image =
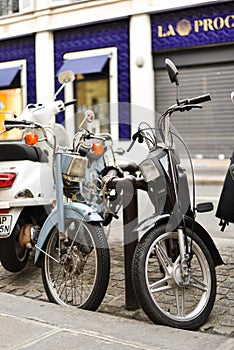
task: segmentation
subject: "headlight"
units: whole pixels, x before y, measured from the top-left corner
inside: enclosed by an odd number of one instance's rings
[[[152,160],[153,159],[147,159],[143,161],[139,164],[139,166],[140,170],[143,176],[145,181],[148,182],[155,180],[156,178],[160,176],[160,173],[156,166]]]
[[[75,154],[63,154],[62,167],[62,172],[63,178],[69,181],[73,182],[77,182],[82,181],[85,177],[85,175],[88,163],[88,159],[84,157],[79,156]]]

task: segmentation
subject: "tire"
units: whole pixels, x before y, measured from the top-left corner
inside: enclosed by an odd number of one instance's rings
[[[216,293],[216,275],[213,260],[204,242],[193,232],[192,248],[193,256],[191,260],[190,271],[190,277],[187,284],[183,286],[178,282],[181,280],[180,268],[180,264],[177,232],[167,232],[165,224],[148,231],[142,238],[138,244],[135,251],[132,263],[132,272],[133,284],[140,304],[145,313],[154,323],[189,330],[195,330],[205,323],[211,312],[215,301]],[[188,229],[188,242],[191,243],[191,238],[192,233]]]
[[[62,305],[75,306],[79,308],[95,311],[101,303],[105,295],[109,283],[110,265],[110,256],[107,241],[103,229],[99,223],[90,223],[82,222],[78,219],[65,219],[65,235],[59,237],[56,226],[51,232],[44,248],[45,252],[42,259],[42,278],[45,290],[49,301]],[[59,258],[59,243],[61,248]]]
[[[8,271],[13,272],[17,272],[23,269],[26,265],[28,260],[29,254],[29,250],[24,248],[19,245],[18,241],[18,237],[20,230],[21,226],[25,223],[19,221],[16,225],[10,237],[6,238],[0,240],[0,253],[2,266]]]

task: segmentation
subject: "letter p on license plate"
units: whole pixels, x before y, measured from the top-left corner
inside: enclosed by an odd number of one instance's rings
[[[10,234],[11,230],[12,216],[10,215],[0,215],[0,237],[3,236],[1,237],[8,236]]]

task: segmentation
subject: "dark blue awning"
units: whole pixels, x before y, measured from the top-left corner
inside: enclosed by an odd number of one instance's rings
[[[1,69],[0,70],[0,87],[6,87],[10,86],[14,79],[20,68],[20,66],[16,67],[12,67]]]
[[[100,55],[102,56],[97,56],[81,58],[76,59],[66,60],[60,68],[57,73],[57,75],[62,72],[69,70],[72,70],[74,74],[82,74],[97,73],[101,72],[107,61],[109,57],[109,55]]]

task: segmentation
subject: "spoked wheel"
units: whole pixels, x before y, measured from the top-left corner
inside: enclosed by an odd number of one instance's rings
[[[147,315],[153,322],[183,329],[195,330],[205,323],[214,305],[216,294],[216,276],[214,264],[211,256],[207,248],[203,242],[194,231],[193,235],[193,240],[191,245],[191,232],[187,231],[189,236],[188,241],[192,251],[192,258],[190,264],[189,274],[188,278],[183,280],[181,274],[179,251],[177,232],[166,232],[166,226],[162,225],[149,231],[139,242],[134,255],[132,269],[135,290],[142,308]]]
[[[87,223],[73,218],[71,219],[65,219],[65,233],[59,235],[57,228],[53,229],[47,241],[43,257],[42,270],[42,278],[45,290],[48,297],[49,301],[63,305],[68,305],[90,310],[96,310],[104,298],[109,281],[110,265],[110,259],[108,246],[104,232],[99,223]]]

